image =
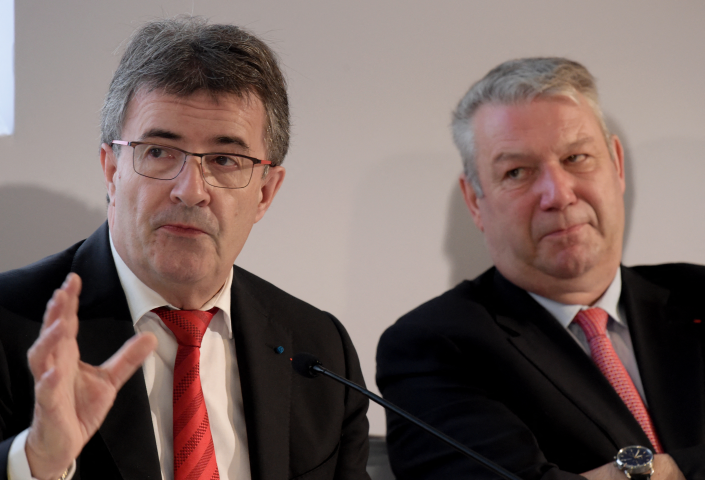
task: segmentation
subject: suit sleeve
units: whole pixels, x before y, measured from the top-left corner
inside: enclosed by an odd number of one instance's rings
[[[377,352],[377,383],[385,398],[510,471],[527,480],[582,479],[579,475],[563,471],[547,461],[530,429],[505,405],[482,387],[487,379],[478,378],[486,371],[465,348],[461,349],[451,337],[439,334],[437,330],[425,328],[417,322],[412,324],[400,322],[386,331],[382,337]],[[391,465],[396,477],[410,480],[459,478],[496,479],[496,475],[422,431],[402,418],[388,412],[387,421],[387,440]],[[503,379],[488,379],[499,383]],[[488,369],[490,375],[495,375],[494,370]]]
[[[335,480],[369,479],[366,469],[369,450],[369,426],[366,414],[369,402],[366,396],[348,388],[346,393],[345,406],[345,411],[335,476]],[[364,380],[356,351],[348,334],[340,322],[331,316],[334,324],[338,330],[342,341],[346,367],[345,377],[358,384],[364,386]]]

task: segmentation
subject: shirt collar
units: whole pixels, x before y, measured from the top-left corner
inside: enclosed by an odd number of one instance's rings
[[[115,249],[111,233],[109,237],[111,250],[121,284],[127,300],[134,326],[146,314],[155,308],[166,306],[173,308],[164,298],[145,284],[129,269]],[[231,311],[231,288],[233,277],[232,267],[228,276],[222,288],[204,305],[199,309],[205,311],[215,307],[219,308],[224,313],[224,319],[230,338],[232,338]]]
[[[625,322],[621,317],[618,306],[621,293],[621,269],[618,268],[615,276],[609,287],[601,297],[592,306],[580,305],[569,305],[557,302],[530,292],[528,292],[532,297],[550,313],[566,328],[567,328],[580,310],[596,307],[601,308],[606,311],[611,318],[621,325],[626,326]]]

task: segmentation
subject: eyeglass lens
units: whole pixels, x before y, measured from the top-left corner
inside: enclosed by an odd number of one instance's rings
[[[203,175],[206,182],[212,186],[230,188],[242,188],[248,185],[252,175],[254,162],[250,159],[233,154],[208,154],[203,156],[201,162]],[[138,174],[157,179],[170,180],[176,178],[181,171],[186,160],[186,154],[178,149],[157,145],[141,144],[134,147],[134,169]]]

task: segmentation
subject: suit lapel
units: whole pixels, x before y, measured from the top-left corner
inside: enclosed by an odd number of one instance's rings
[[[633,345],[651,416],[660,439],[667,451],[698,443],[705,435],[705,400],[702,388],[693,389],[692,384],[705,385],[705,377],[700,342],[693,324],[694,317],[669,305],[669,291],[651,283],[627,268],[622,268],[623,287],[621,301],[625,308]]]
[[[252,479],[289,479],[289,461],[291,380],[292,370],[289,359],[293,351],[292,333],[273,319],[254,290],[239,273],[235,266],[232,289],[232,323],[242,390],[247,430]],[[283,347],[283,355],[276,352],[277,347]]]
[[[79,325],[78,342],[82,360],[93,365],[101,364],[123,345],[135,332],[126,299],[117,274],[109,244],[107,222],[82,244],[76,253],[71,269],[82,277],[83,285],[79,307]],[[140,368],[119,391],[114,404],[97,433],[105,443],[123,478],[139,478],[160,479],[161,474],[149,404],[142,369]]]
[[[579,409],[600,429],[611,444],[608,454],[625,445],[636,442],[648,445],[648,440],[635,419],[606,379],[566,329],[524,291],[509,282],[498,273],[495,278],[497,310],[497,322],[512,333],[509,340],[563,395]]]

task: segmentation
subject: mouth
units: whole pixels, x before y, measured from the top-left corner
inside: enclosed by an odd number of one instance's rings
[[[543,238],[550,239],[560,238],[569,236],[578,233],[581,229],[587,225],[587,223],[579,223],[566,228],[553,230],[546,234],[545,234]]]
[[[208,233],[202,229],[195,226],[191,225],[176,223],[161,225],[159,229],[171,234],[179,236],[190,237],[197,237],[201,235],[207,235]]]

